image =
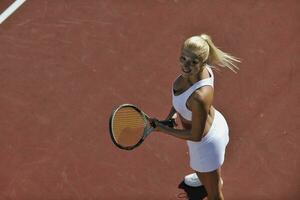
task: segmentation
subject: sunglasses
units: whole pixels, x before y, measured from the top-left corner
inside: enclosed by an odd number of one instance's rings
[[[190,59],[186,57],[182,56],[180,56],[179,59],[180,62],[184,64],[188,62],[192,65],[194,66],[200,63],[201,63],[199,59],[195,58],[197,59]]]

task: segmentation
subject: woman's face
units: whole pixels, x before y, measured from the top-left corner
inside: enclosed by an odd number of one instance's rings
[[[188,49],[182,49],[181,54],[179,59],[181,67],[182,73],[183,76],[187,78],[189,76],[198,74],[201,68],[202,64],[201,60],[199,59],[197,55],[190,50]]]

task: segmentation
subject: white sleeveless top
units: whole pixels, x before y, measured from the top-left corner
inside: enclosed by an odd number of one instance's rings
[[[187,108],[186,104],[188,99],[193,93],[195,91],[200,88],[204,86],[214,86],[214,76],[210,66],[208,65],[205,66],[208,71],[210,75],[210,77],[199,81],[194,84],[189,88],[185,91],[179,95],[174,95],[174,89],[172,86],[172,100],[173,106],[178,113],[187,120],[191,121],[192,119],[192,112]]]

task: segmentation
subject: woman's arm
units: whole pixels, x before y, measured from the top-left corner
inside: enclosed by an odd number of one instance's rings
[[[166,134],[174,136],[181,139],[188,140],[194,140],[192,139],[191,130],[176,129],[168,127],[169,126],[164,126],[164,125],[155,120],[155,123],[157,127],[156,127],[155,131],[166,133]]]
[[[205,97],[204,93],[200,92],[201,91],[197,91],[193,94],[191,103],[192,119],[192,126],[191,130],[185,130],[175,129],[165,126],[157,121],[158,120],[155,120],[155,124],[157,125],[156,131],[158,131],[166,133],[166,134],[174,136],[181,139],[195,141],[201,141],[203,134],[208,114],[210,106],[209,100]]]
[[[165,120],[169,120],[172,119],[172,118],[176,112],[175,108],[172,106],[170,111],[168,115],[165,119]]]

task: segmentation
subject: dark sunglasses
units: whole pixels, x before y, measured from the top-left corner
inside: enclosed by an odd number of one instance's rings
[[[186,57],[182,56],[181,57],[180,55],[179,60],[181,63],[187,63],[185,62],[191,61],[191,63],[192,65],[196,65],[200,63],[200,60],[198,59],[186,59]]]

